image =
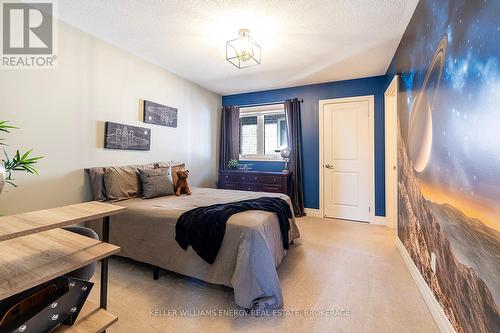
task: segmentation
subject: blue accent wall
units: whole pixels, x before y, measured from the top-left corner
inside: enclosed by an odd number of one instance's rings
[[[306,208],[319,208],[319,100],[337,98],[370,95],[374,95],[375,131],[375,205],[375,215],[380,216],[385,216],[385,160],[384,137],[384,94],[387,83],[387,76],[373,77],[302,86],[271,90],[223,96],[222,105],[242,105],[277,102],[292,98],[303,99],[302,109],[302,135],[304,200]],[[254,164],[253,170],[272,171],[280,171],[284,164],[275,162],[247,162]]]

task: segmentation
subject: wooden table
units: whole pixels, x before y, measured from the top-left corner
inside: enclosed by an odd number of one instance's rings
[[[11,239],[23,236],[48,230],[76,224],[95,219],[104,218],[123,212],[126,208],[106,203],[94,201],[71,205],[55,208],[24,213],[20,214],[0,217],[0,241]]]
[[[117,317],[107,311],[108,262],[107,257],[118,252],[120,248],[109,243],[109,230],[110,216],[123,212],[126,208],[118,206],[99,202],[89,202],[9,216],[0,217],[0,296],[1,300],[87,265],[95,260],[101,260],[100,308],[87,300],[74,326],[61,326],[55,331],[70,332],[102,332],[117,321]],[[103,240],[100,241],[58,228],[92,220],[103,218]]]

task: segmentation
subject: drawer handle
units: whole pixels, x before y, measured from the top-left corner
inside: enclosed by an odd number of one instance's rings
[[[275,182],[278,180],[275,178],[272,180]]]
[[[242,176],[242,180],[245,180],[245,176]]]
[[[226,175],[226,179],[228,179],[230,177]]]

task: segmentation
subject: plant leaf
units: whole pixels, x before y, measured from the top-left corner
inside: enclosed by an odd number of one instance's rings
[[[21,160],[25,160],[28,155],[32,152],[32,149],[29,150],[25,153],[24,153],[20,159]]]
[[[10,180],[6,179],[5,182],[8,184],[12,185],[14,187],[18,187],[15,183]]]
[[[0,121],[0,131],[8,133],[10,133],[9,129],[17,129],[19,128],[11,125],[6,124],[9,122],[7,121]]]

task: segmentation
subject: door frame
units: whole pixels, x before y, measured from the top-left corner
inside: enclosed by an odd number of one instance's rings
[[[352,102],[367,101],[369,106],[369,146],[373,147],[369,151],[369,159],[372,167],[369,170],[369,204],[370,208],[369,217],[369,223],[371,224],[375,223],[375,203],[374,170],[375,166],[374,153],[375,148],[374,143],[374,95],[367,95],[363,96],[358,96],[341,98],[327,99],[319,100],[319,177],[320,175],[319,184],[319,195],[320,199],[319,204],[319,209],[321,217],[326,217],[324,211],[324,191],[323,187],[324,173],[324,161],[323,157],[324,141],[323,134],[324,112],[323,107],[327,104],[336,104]]]
[[[397,228],[398,218],[398,202],[397,195],[398,191],[397,171],[398,173],[397,156],[397,141],[398,129],[397,125],[398,119],[398,104],[399,82],[399,76],[395,75],[391,81],[384,94],[384,110],[385,146],[385,178],[386,192],[385,196],[386,210],[386,226],[390,228]],[[395,179],[390,180],[387,176],[387,172],[391,167],[387,152],[388,150],[392,150],[395,160]],[[391,124],[387,122],[389,118],[385,116],[390,112],[394,112],[394,122]],[[394,109],[388,108],[388,104],[387,102],[388,98],[394,98]],[[394,212],[388,212],[388,202],[393,201]],[[390,185],[393,189],[394,196],[391,198],[386,188]],[[390,131],[393,132],[392,138],[394,138],[394,142],[389,142],[387,133]],[[390,221],[391,216],[394,221]]]

